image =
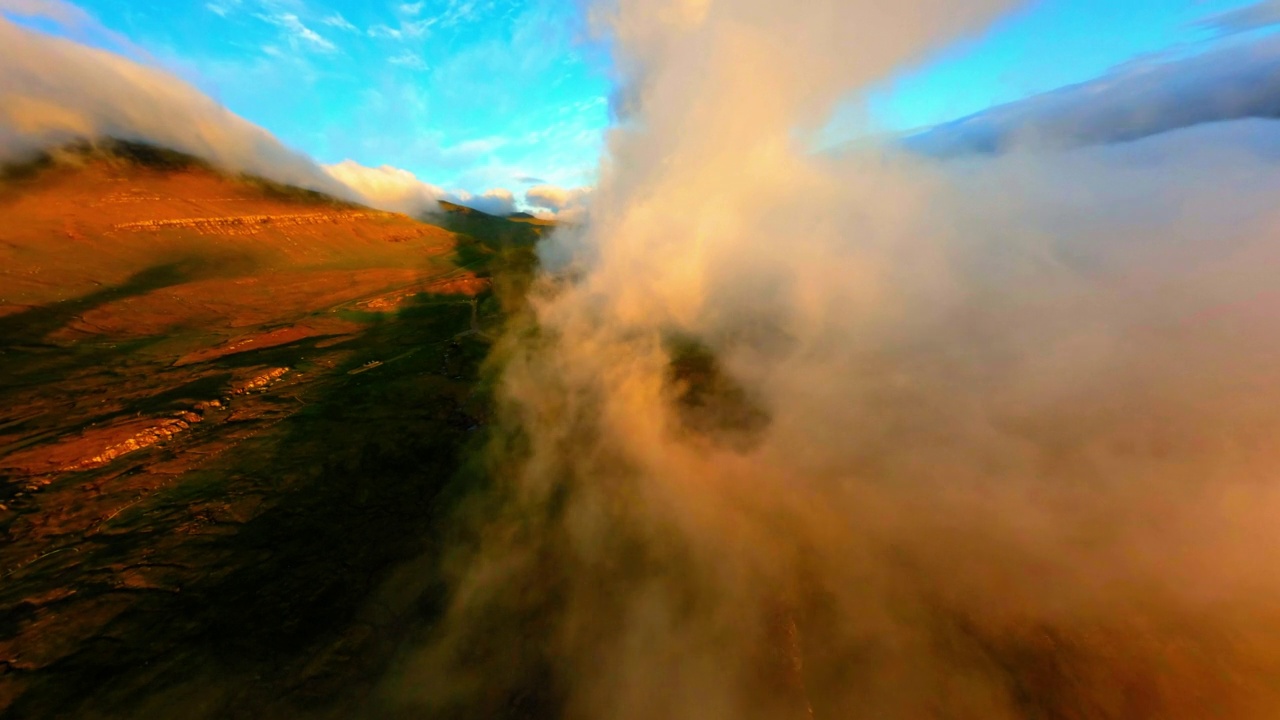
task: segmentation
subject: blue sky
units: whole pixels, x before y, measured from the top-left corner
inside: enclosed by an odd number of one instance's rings
[[[608,117],[606,99],[610,86],[599,52],[585,42],[577,6],[562,0],[424,0],[417,2],[334,0],[86,0],[76,3],[109,28],[124,35],[165,65],[235,111],[326,164],[351,158],[367,166],[400,166],[435,184],[478,191],[497,186],[520,189],[534,179],[567,186],[589,184]]]
[[[77,3],[106,26],[235,111],[325,164],[351,159],[368,166],[394,165],[437,185],[479,192],[494,186],[518,190],[542,182],[565,186],[590,185],[608,121],[607,98],[611,91],[606,53],[586,38],[580,5],[571,0],[82,0]],[[980,37],[965,39],[886,82],[871,95],[868,113],[846,111],[832,126],[842,133],[907,129],[950,120],[1004,102],[1095,77],[1118,65],[1186,52],[1207,42],[1214,34],[1197,20],[1251,4],[1250,0],[1040,0],[1003,19]]]

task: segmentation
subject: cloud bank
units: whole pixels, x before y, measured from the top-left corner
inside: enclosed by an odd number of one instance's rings
[[[568,222],[580,222],[584,219],[592,189],[587,187],[567,188],[546,184],[542,184],[529,188],[525,193],[525,200],[527,205],[536,212],[548,217],[559,219]]]
[[[1273,25],[1280,24],[1280,3],[1275,0],[1260,0],[1250,5],[1220,13],[1204,20],[1199,24],[1225,34],[1247,32],[1268,27]]]
[[[910,149],[936,156],[1005,152],[1016,149],[1066,148],[1089,144],[1127,141],[1196,124],[1247,118],[1280,118],[1280,36],[1271,35],[1245,42],[1236,42],[1177,61],[1152,60],[1130,64],[1102,78],[999,107],[930,129],[905,141]],[[1275,13],[1275,8],[1259,6],[1248,11]]]
[[[287,148],[269,132],[241,118],[195,88],[168,73],[112,53],[24,29],[0,16],[0,162],[22,161],[45,149],[77,140],[111,137],[150,143],[198,156],[229,170],[248,173],[362,202],[378,208],[418,216],[438,210],[438,200],[449,200],[501,216],[515,211],[516,199],[510,191],[496,188],[478,195],[462,191],[448,191],[417,179],[407,171],[389,167],[366,168],[350,160],[322,168],[307,156]],[[41,14],[60,22],[84,25],[93,20],[73,6],[9,0],[0,9],[22,14]]]
[[[515,194],[504,188],[493,188],[479,195],[459,190],[448,190],[421,180],[409,171],[389,166],[370,168],[350,160],[323,167],[334,178],[355,190],[364,201],[370,205],[418,217],[438,212],[440,201],[456,203],[498,216],[509,215],[524,207],[548,218],[578,222],[584,215],[591,192],[589,188],[563,188],[544,184],[529,188],[523,195],[525,200],[521,203]]]
[[[199,156],[228,169],[259,175],[274,180],[344,196],[351,194],[304,155],[288,149],[268,132],[232,113],[190,85],[165,72],[107,52],[21,28],[0,16],[0,161],[21,160],[42,149],[74,140],[108,137],[147,142]]]
[[[560,231],[540,249],[547,267],[528,319],[503,342],[502,417],[492,456],[498,497],[477,507],[472,546],[457,549],[452,607],[429,644],[398,663],[381,696],[408,714],[461,718],[524,716],[621,719],[884,718],[1275,718],[1280,711],[1280,603],[1278,467],[1280,324],[1274,278],[1280,263],[1279,173],[1276,125],[1258,120],[1199,126],[1128,144],[946,164],[885,148],[831,159],[805,150],[838,100],[1000,12],[1001,2],[786,0],[619,0],[600,7],[628,86],[626,123],[613,134],[587,225]]]
[[[461,191],[456,194],[457,202],[490,214],[502,216],[515,212],[516,206],[515,196],[510,190],[500,188],[487,189],[483,194],[478,195]]]
[[[341,163],[324,166],[324,170],[340,182],[353,189],[370,205],[413,216],[435,210],[440,200],[452,200],[453,196],[442,188],[423,182],[409,171],[389,166],[371,169],[350,159]]]
[[[325,171],[341,182],[355,190],[365,202],[373,206],[417,217],[438,212],[440,200],[463,205],[494,215],[506,215],[516,211],[515,195],[507,189],[495,188],[478,195],[463,191],[449,191],[421,180],[409,171],[389,166],[370,168],[350,160],[324,167]]]

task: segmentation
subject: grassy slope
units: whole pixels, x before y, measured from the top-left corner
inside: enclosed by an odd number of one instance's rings
[[[534,258],[525,233],[514,242],[497,217],[467,237],[400,216],[368,211],[304,192],[224,175],[171,153],[142,157],[115,149],[9,172],[0,196],[0,494],[0,717],[349,717],[410,625],[430,616],[439,596],[430,571],[392,574],[400,562],[434,562],[441,492],[455,479],[468,447],[482,442],[489,404],[479,370],[505,310],[487,282],[528,272]],[[140,220],[319,213],[338,216],[321,224],[255,226],[253,234],[219,234],[182,229],[123,233],[116,226]],[[187,427],[147,447],[103,460],[103,453],[179,420]]]

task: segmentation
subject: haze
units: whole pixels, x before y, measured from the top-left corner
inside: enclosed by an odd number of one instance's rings
[[[252,0],[129,11],[121,3],[0,0],[0,204],[0,367],[9,417],[0,416],[1,605],[0,710],[16,717],[723,718],[1275,718],[1280,712],[1279,484],[1280,315],[1274,279],[1280,260],[1279,4],[1239,2],[633,0],[363,4]]]

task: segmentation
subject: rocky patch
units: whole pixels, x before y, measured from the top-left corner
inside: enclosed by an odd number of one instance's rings
[[[113,225],[115,231],[136,232],[171,230],[190,230],[205,235],[234,235],[255,234],[268,227],[284,227],[310,225],[333,224],[368,218],[372,213],[355,211],[293,214],[259,215],[135,221]]]

